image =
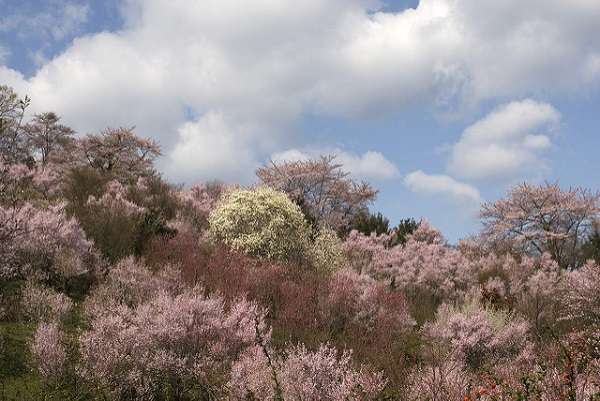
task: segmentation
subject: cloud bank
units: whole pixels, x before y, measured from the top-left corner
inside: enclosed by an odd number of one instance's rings
[[[421,0],[418,7],[400,12],[382,12],[381,3],[370,0],[302,0],[259,0],[245,8],[236,0],[127,0],[123,7],[124,26],[121,30],[77,37],[63,53],[43,64],[31,79],[0,65],[0,80],[33,97],[33,111],[53,110],[65,116],[65,121],[82,133],[98,130],[108,125],[137,126],[139,133],[159,140],[164,148],[163,168],[174,179],[190,181],[210,174],[219,179],[246,175],[249,168],[273,153],[287,148],[298,121],[305,115],[368,117],[402,110],[406,105],[437,104],[440,109],[461,107],[489,100],[529,96],[533,93],[562,93],[597,89],[600,81],[600,42],[588,39],[600,36],[600,3],[594,0],[530,0],[525,8],[519,0],[508,0],[494,3],[471,0]],[[516,143],[528,149],[516,162],[501,161],[522,166],[533,161],[549,141],[534,133]],[[465,135],[450,168],[463,176],[468,167],[481,162],[460,156],[476,134]],[[83,13],[73,13],[75,23],[88,17]],[[491,172],[500,166],[484,166]],[[361,167],[367,170],[372,161]]]

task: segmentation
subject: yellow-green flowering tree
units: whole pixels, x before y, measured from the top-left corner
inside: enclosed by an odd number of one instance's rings
[[[234,249],[239,250],[251,255],[278,261],[298,261],[303,258],[307,249],[309,242],[310,229],[299,207],[290,200],[285,193],[268,188],[259,188],[252,190],[239,190],[226,194],[211,213],[209,218],[210,234],[213,239],[222,241]]]

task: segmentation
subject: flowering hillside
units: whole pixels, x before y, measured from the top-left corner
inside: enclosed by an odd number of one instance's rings
[[[405,219],[393,228],[386,217],[369,210],[378,192],[369,183],[355,181],[332,156],[293,162],[273,162],[258,169],[256,184],[248,187],[206,181],[187,188],[166,182],[153,164],[162,153],[158,144],[122,127],[78,137],[55,113],[37,114],[27,121],[28,99],[21,99],[10,87],[0,86],[0,400],[142,400],[405,401],[600,400],[600,194],[583,188],[565,189],[554,183],[517,185],[503,199],[481,206],[482,231],[453,245],[426,220]]]

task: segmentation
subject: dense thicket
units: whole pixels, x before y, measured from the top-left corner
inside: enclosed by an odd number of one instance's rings
[[[368,183],[356,183],[330,155],[314,161],[272,164],[258,170],[259,184],[245,188],[210,182],[183,188],[166,183],[152,164],[161,153],[158,145],[123,127],[81,137],[60,123],[60,116],[46,112],[24,122],[28,101],[2,85],[0,101],[0,400],[358,400],[446,401],[469,400],[600,401],[600,277],[598,228],[599,195],[583,189],[562,189],[556,184],[524,184],[511,189],[506,198],[482,207],[483,232],[452,246],[427,220],[404,219],[393,228],[386,217],[368,209],[377,192]]]

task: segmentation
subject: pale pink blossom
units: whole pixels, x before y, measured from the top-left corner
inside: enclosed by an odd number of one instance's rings
[[[66,295],[30,282],[23,289],[21,295],[21,308],[26,318],[32,321],[41,321],[45,322],[62,320],[70,313],[73,307],[73,302]]]
[[[83,378],[100,386],[118,398],[127,396],[136,399],[153,400],[166,390],[176,393],[192,390],[207,394],[220,394],[231,364],[243,350],[254,343],[257,329],[268,337],[269,333],[264,323],[264,312],[255,304],[244,300],[240,300],[228,306],[220,296],[204,297],[201,289],[197,288],[175,296],[162,292],[146,303],[130,308],[123,305],[113,309],[110,314],[99,314],[90,322],[91,328],[80,337],[81,365],[79,371]]]
[[[278,356],[261,347],[253,347],[234,365],[229,383],[230,400],[239,400],[256,399],[267,401],[282,399],[290,401],[343,401],[348,400],[357,401],[376,400],[387,383],[381,374],[371,372],[364,366],[355,366],[352,361],[352,352],[340,352],[328,345],[321,345],[318,350],[311,352],[303,346],[291,347]]]
[[[15,277],[30,278],[38,280],[50,280],[60,278],[60,270],[56,260],[64,252],[68,252],[86,261],[84,270],[76,273],[81,274],[94,269],[95,255],[92,244],[87,238],[83,230],[74,218],[68,218],[65,212],[65,204],[52,205],[46,208],[37,208],[28,203],[21,206],[4,208],[0,206],[0,277],[7,279]]]
[[[34,334],[30,349],[34,364],[38,372],[43,379],[47,381],[55,381],[61,378],[67,367],[67,355],[65,345],[65,339],[63,334],[60,330],[57,323],[41,323]]]
[[[88,206],[104,208],[108,210],[117,211],[124,213],[129,216],[140,215],[145,212],[145,208],[138,205],[127,199],[127,188],[117,180],[111,180],[106,186],[106,190],[100,198],[97,198],[93,195],[88,198],[87,203]]]

